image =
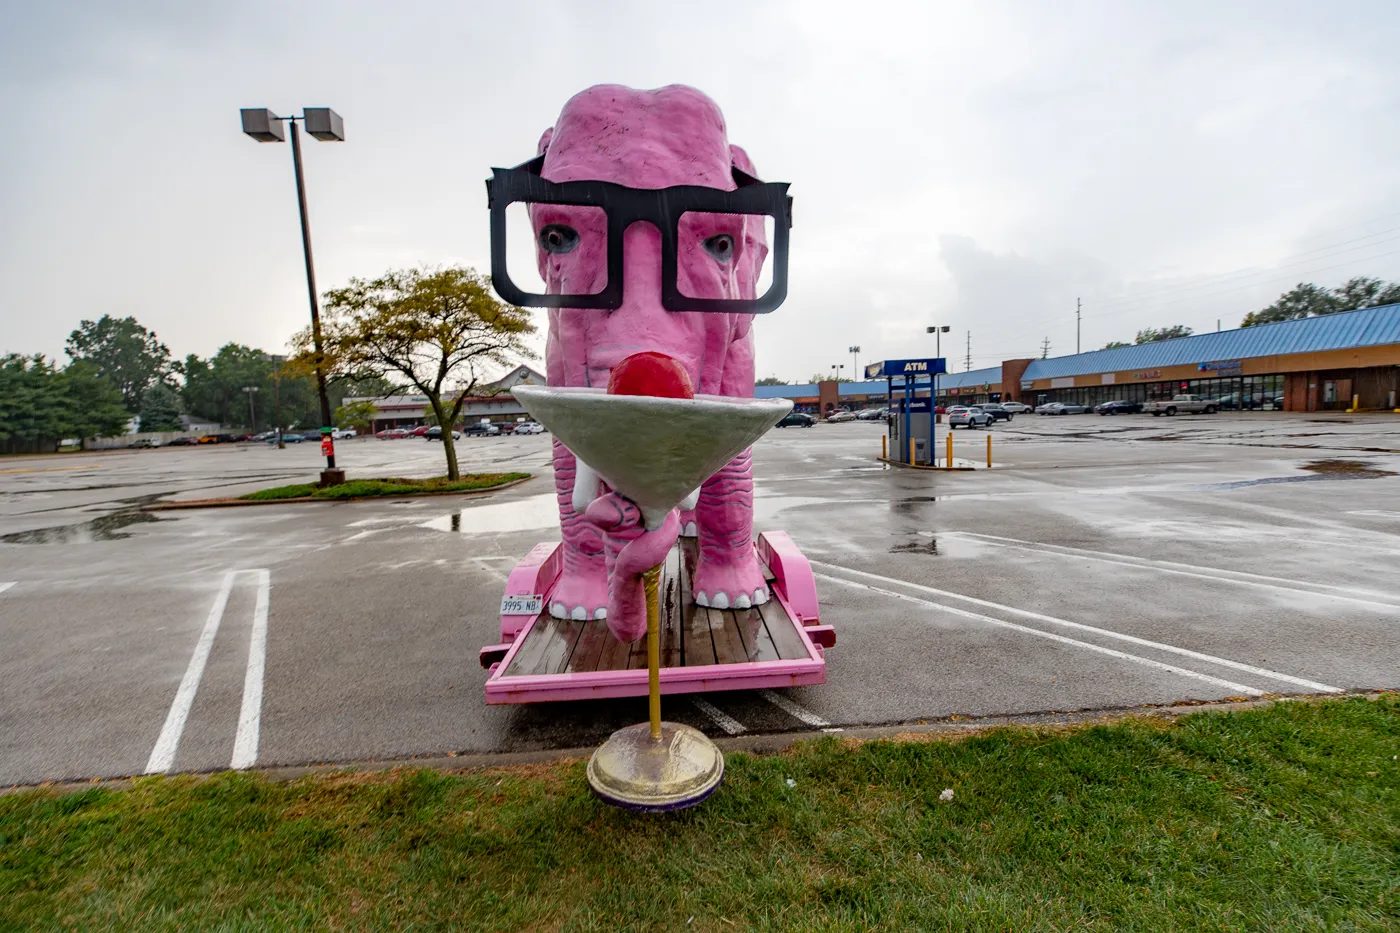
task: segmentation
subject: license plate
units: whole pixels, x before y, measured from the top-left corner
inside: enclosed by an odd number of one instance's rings
[[[501,615],[533,615],[541,613],[542,608],[542,597],[537,595],[531,596],[515,596],[507,595],[502,598],[500,610]]]

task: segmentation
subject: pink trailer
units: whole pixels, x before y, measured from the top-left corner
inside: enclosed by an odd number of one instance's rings
[[[682,537],[667,559],[660,584],[660,688],[663,695],[783,687],[825,683],[824,649],[835,646],[835,630],[820,623],[815,584],[809,563],[784,531],[761,533],[754,547],[773,596],[767,603],[749,609],[723,610],[694,605],[689,585],[696,558],[696,540]],[[501,643],[481,648],[480,663],[491,672],[484,689],[488,705],[647,695],[648,677],[645,638],[629,645],[617,641],[602,620],[559,620],[542,613],[500,616]],[[542,542],[513,569],[506,586],[507,595],[541,596],[545,608],[560,571],[560,544]]]

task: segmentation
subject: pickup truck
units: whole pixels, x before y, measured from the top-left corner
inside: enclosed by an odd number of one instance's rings
[[[1214,401],[1205,399],[1193,394],[1182,394],[1174,396],[1170,401],[1155,401],[1147,402],[1143,407],[1143,412],[1149,412],[1154,416],[1166,415],[1173,416],[1180,412],[1184,412],[1196,414],[1214,414],[1218,408],[1218,404]]]

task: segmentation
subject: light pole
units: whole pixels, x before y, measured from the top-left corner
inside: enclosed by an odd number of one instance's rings
[[[941,333],[948,332],[951,330],[950,326],[944,325],[942,326],[928,326],[925,332],[934,334],[936,338],[936,357],[941,358]],[[931,401],[932,408],[936,413],[938,389],[938,374],[935,372],[933,380],[933,397]]]
[[[848,350],[853,356],[853,379],[859,381],[860,375],[858,361],[858,355],[861,349],[858,345],[847,348]]]
[[[250,412],[249,433],[251,434],[256,430],[255,425],[255,416],[254,399],[255,395],[260,389],[255,386],[246,386],[241,389],[248,396]]]
[[[289,123],[311,315],[316,377],[322,420],[323,448],[331,429],[331,415],[323,365],[322,338],[303,171],[298,121],[304,123],[307,132],[320,141],[344,141],[343,120],[332,108],[304,108],[303,115],[282,117],[265,108],[246,108],[241,111],[243,133],[260,142],[282,142],[284,137],[283,123]],[[336,469],[332,445],[328,450],[325,469],[321,476],[321,486],[344,482],[344,472]]]

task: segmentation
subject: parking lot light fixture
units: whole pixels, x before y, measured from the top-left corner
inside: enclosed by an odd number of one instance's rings
[[[290,134],[300,219],[311,316],[316,377],[323,430],[330,430],[331,415],[325,377],[322,336],[307,207],[298,121],[304,123],[307,133],[321,141],[345,141],[343,120],[333,109],[323,108],[304,108],[302,116],[280,116],[265,108],[245,108],[240,111],[243,133],[260,142],[282,142],[285,137],[283,123],[289,124],[285,132]],[[326,457],[326,467],[321,476],[321,485],[330,485],[344,481],[343,471],[337,471],[332,447]]]

